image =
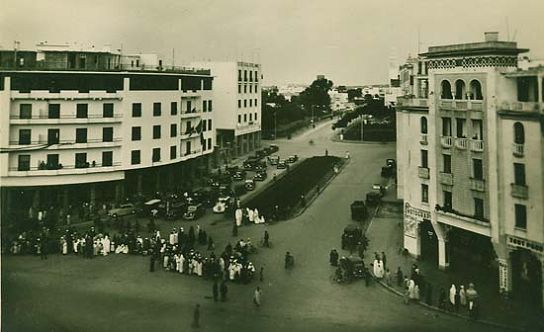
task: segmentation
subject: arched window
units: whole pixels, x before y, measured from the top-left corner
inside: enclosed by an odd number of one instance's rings
[[[463,80],[457,80],[455,83],[455,98],[456,100],[465,99],[466,93],[466,89],[465,84]]]
[[[515,122],[517,123],[514,123],[514,143],[519,144],[524,144],[525,141],[524,128],[523,124],[519,122]]]
[[[481,85],[479,81],[477,80],[472,80],[470,83],[470,91],[471,99],[476,100],[482,100],[483,98]]]
[[[444,80],[441,83],[441,98],[444,99],[452,99],[452,94],[450,81]]]
[[[427,134],[427,118],[425,117],[421,117],[420,120],[420,130],[422,134]]]

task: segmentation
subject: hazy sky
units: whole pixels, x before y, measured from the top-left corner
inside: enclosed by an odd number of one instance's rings
[[[247,61],[258,60],[263,64],[265,84],[309,83],[319,74],[324,74],[337,84],[356,84],[383,83],[387,81],[389,57],[394,55],[401,61],[409,54],[415,55],[418,50],[418,29],[420,37],[420,51],[429,46],[482,40],[484,31],[499,31],[502,39],[506,40],[508,34],[518,42],[518,46],[531,49],[530,57],[544,59],[544,0],[375,0],[371,1],[313,0],[154,0],[0,0],[0,46],[11,49],[14,40],[21,41],[21,48],[32,48],[39,40],[52,43],[73,42],[98,45],[110,44],[127,52],[159,53],[167,65],[171,64],[173,48],[177,65],[194,60],[243,59]]]

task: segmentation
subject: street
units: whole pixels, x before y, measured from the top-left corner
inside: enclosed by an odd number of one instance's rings
[[[295,153],[303,157],[325,154],[343,156],[348,150],[352,159],[335,179],[327,186],[307,210],[297,218],[267,226],[259,225],[245,226],[240,229],[238,238],[251,238],[253,243],[258,243],[265,229],[269,230],[272,249],[262,248],[251,259],[258,270],[264,265],[264,282],[254,281],[248,285],[230,284],[227,303],[214,303],[211,297],[212,282],[194,277],[165,272],[160,268],[154,273],[148,273],[148,257],[117,255],[86,260],[79,257],[54,255],[43,261],[36,257],[2,256],[2,331],[84,331],[97,330],[136,331],[163,330],[184,331],[191,330],[192,311],[196,302],[201,304],[201,331],[388,331],[392,330],[445,331],[486,331],[495,329],[485,325],[435,312],[413,304],[405,306],[400,298],[374,283],[368,288],[362,281],[340,286],[330,280],[334,271],[328,262],[328,253],[333,248],[339,250],[341,256],[350,253],[340,250],[340,237],[345,226],[351,222],[349,205],[355,200],[361,200],[373,184],[380,181],[380,170],[386,158],[395,158],[395,144],[360,144],[331,141],[332,132],[329,124],[325,124],[308,133],[304,133],[290,140],[277,140],[282,158]],[[199,223],[214,239],[218,253],[229,241],[236,242],[231,236],[231,223],[218,221],[218,216],[208,213]],[[287,271],[282,267],[285,251],[291,251],[296,261],[294,269]],[[263,290],[262,307],[256,308],[252,302],[253,291],[259,284]],[[174,225],[188,227],[188,222],[177,221]],[[168,230],[173,223],[162,222]]]

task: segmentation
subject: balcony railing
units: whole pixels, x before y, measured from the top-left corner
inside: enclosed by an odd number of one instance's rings
[[[397,98],[397,105],[399,106],[410,107],[414,107],[423,108],[428,107],[428,99],[424,98],[414,98],[404,97],[401,97]]]
[[[68,119],[77,119],[81,120],[96,119],[103,119],[122,118],[124,114],[120,113],[116,113],[111,117],[104,117],[102,113],[98,114],[90,114],[86,117],[78,117],[74,112],[70,114],[62,114],[56,118],[50,118],[48,114],[32,114],[31,117],[21,117],[20,114],[10,114],[10,119],[27,120],[47,119],[51,120]]]
[[[511,193],[512,197],[523,199],[527,199],[528,197],[528,186],[526,185],[511,183]]]
[[[441,136],[441,144],[443,148],[451,148],[452,144],[452,137],[450,136]]]
[[[429,168],[427,167],[418,167],[418,176],[423,179],[429,179],[430,175],[429,174]]]
[[[440,176],[439,180],[441,184],[452,186],[453,184],[453,174],[449,173],[440,172]]]
[[[62,173],[67,173],[66,170],[83,169],[100,169],[105,168],[116,167],[121,166],[121,162],[116,162],[109,165],[105,165],[98,163],[94,162],[85,162],[85,163],[74,165],[65,165],[60,163],[56,165],[40,164],[27,168],[22,168],[22,169],[17,166],[9,167],[9,171],[20,172],[29,172],[34,173],[31,175],[48,175]]]
[[[521,144],[513,143],[513,155],[516,157],[523,157],[524,155],[524,144]]]
[[[67,140],[63,140],[49,141],[46,139],[33,140],[28,143],[23,144],[19,141],[9,141],[10,146],[25,146],[29,148],[33,148],[36,145],[40,146],[45,145],[58,145],[63,148],[72,148],[71,145],[78,144],[88,144],[103,143],[106,145],[116,145],[124,139],[121,137],[116,137],[105,141],[101,138],[88,139],[84,141]]]
[[[202,111],[200,110],[196,110],[189,112],[185,112],[181,113],[181,118],[185,119],[186,118],[191,118],[198,117],[202,115]]]
[[[428,134],[421,134],[420,144],[425,145],[429,144],[428,143]]]
[[[507,111],[528,112],[539,112],[543,110],[544,108],[544,103],[540,102],[526,102],[512,101],[514,102],[507,101],[503,101],[503,102],[499,104],[500,109],[503,110]]]
[[[482,179],[480,179],[470,178],[470,189],[474,191],[483,192],[485,192],[485,181]]]
[[[483,108],[483,100],[440,100],[439,104],[441,109],[446,110],[466,111],[468,110],[477,111],[481,111]]]
[[[459,137],[455,139],[455,146],[459,149],[467,149],[468,145],[468,139],[463,137],[459,138]]]
[[[483,152],[484,148],[484,145],[483,140],[474,140],[474,139],[470,141],[471,149],[471,151],[478,152]]]

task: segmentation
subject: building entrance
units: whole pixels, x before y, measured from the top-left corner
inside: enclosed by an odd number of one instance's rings
[[[421,259],[431,262],[433,264],[438,265],[438,241],[437,236],[430,221],[428,220],[423,220],[419,225],[419,235],[421,242]]]
[[[542,266],[540,261],[533,253],[526,249],[518,249],[510,253],[511,258],[512,288],[514,297],[532,305],[536,307],[542,307]]]

